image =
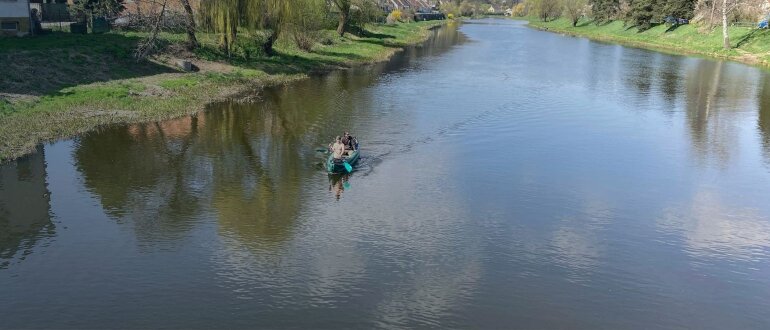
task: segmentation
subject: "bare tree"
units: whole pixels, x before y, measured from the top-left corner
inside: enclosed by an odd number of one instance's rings
[[[573,27],[575,27],[580,19],[583,15],[586,7],[588,4],[587,0],[565,0],[564,3],[564,9],[565,15],[569,18],[571,22]]]
[[[538,16],[541,20],[545,22],[551,19],[559,18],[558,17],[561,13],[562,9],[562,5],[559,0],[534,0],[534,8],[537,12]]]
[[[159,11],[156,16],[152,26],[150,35],[144,40],[140,42],[137,48],[135,55],[136,59],[142,59],[146,58],[149,54],[153,52],[157,46],[157,36],[160,31],[162,27],[162,23],[167,3],[167,0],[163,0]]]
[[[724,49],[731,49],[730,44],[728,30],[728,0],[723,0],[722,13],[722,25],[723,41],[723,45]]]
[[[198,42],[196,36],[196,26],[194,13],[189,1],[190,0],[180,0],[185,11],[186,15],[186,27],[185,25],[188,40],[187,45],[188,49],[192,50],[198,47]]]

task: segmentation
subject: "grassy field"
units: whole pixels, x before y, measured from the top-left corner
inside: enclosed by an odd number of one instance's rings
[[[626,45],[687,54],[696,54],[737,61],[749,64],[769,67],[770,63],[770,31],[743,27],[730,27],[730,39],[733,49],[727,50],[722,48],[721,26],[715,27],[712,31],[708,31],[697,25],[683,25],[673,28],[666,25],[657,25],[641,33],[634,27],[625,25],[620,20],[598,25],[592,21],[583,20],[578,23],[577,27],[573,27],[567,19],[559,19],[547,22],[543,22],[534,18],[529,18],[530,26],[543,30],[585,37],[596,40],[621,43]]]
[[[310,52],[301,51],[286,41],[276,44],[277,55],[268,57],[260,54],[261,35],[241,35],[236,49],[228,56],[218,48],[216,35],[199,34],[201,48],[190,54],[181,45],[184,34],[165,34],[161,36],[164,51],[150,60],[137,62],[131,55],[143,35],[139,33],[111,33],[100,35],[80,35],[58,33],[32,38],[0,38],[0,63],[4,63],[3,73],[0,77],[0,160],[10,160],[32,151],[38,143],[70,137],[97,129],[103,125],[160,120],[198,112],[208,103],[267,85],[283,84],[303,78],[312,73],[383,61],[405,46],[421,42],[428,37],[430,28],[445,23],[440,21],[371,26],[360,36],[347,35],[343,38],[326,30],[321,43]],[[184,73],[177,70],[172,63],[179,58],[189,59],[199,68],[198,72]]]

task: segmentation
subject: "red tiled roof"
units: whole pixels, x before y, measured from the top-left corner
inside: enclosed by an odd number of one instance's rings
[[[432,6],[428,0],[388,0],[387,3],[395,8],[410,8],[414,9],[425,8],[431,8]]]

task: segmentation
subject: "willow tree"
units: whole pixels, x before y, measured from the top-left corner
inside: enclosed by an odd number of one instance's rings
[[[220,33],[220,41],[224,50],[229,54],[237,39],[239,29],[250,32],[254,32],[258,30],[265,30],[269,32],[263,47],[264,53],[270,55],[274,53],[273,46],[281,32],[285,21],[290,17],[295,10],[301,10],[300,6],[301,0],[210,0],[201,2],[201,13],[215,32]]]
[[[224,51],[229,55],[236,38],[240,19],[240,9],[246,0],[218,0],[214,1],[211,0],[207,1],[201,1],[200,10],[202,15],[210,27],[216,32],[220,34],[220,43]]]

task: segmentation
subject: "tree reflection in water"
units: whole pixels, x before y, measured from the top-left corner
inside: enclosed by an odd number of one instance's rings
[[[46,173],[45,154],[42,146],[39,146],[35,153],[9,164],[0,167],[0,269],[6,268],[15,260],[23,260],[43,239],[55,235],[55,227],[50,218],[50,199],[46,179]]]
[[[770,75],[766,74],[762,74],[759,92],[757,97],[758,109],[758,128],[762,139],[763,153],[765,158],[765,162],[770,166]]]

